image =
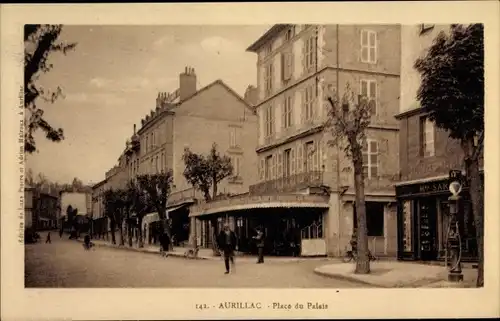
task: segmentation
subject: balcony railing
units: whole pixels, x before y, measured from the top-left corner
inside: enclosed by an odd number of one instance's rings
[[[283,192],[294,192],[311,187],[315,187],[323,185],[323,171],[309,171],[303,173],[287,176],[272,180],[265,181],[251,186],[249,187],[249,191],[251,195],[262,195],[278,193]]]

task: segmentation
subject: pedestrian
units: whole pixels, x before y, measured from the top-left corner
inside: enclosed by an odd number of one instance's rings
[[[44,243],[48,243],[51,244],[51,235],[49,231],[47,235],[46,242]]]
[[[255,239],[257,243],[258,255],[258,259],[257,264],[265,263],[264,262],[264,240],[264,234],[262,230],[263,229],[259,227],[255,230],[257,231],[257,235],[253,237]]]
[[[162,256],[168,256],[168,254],[170,243],[170,239],[167,233],[162,233],[162,234],[160,237],[160,252]]]
[[[223,256],[226,270],[225,274],[230,274],[230,261],[234,271],[235,260],[234,259],[234,250],[238,248],[236,248],[236,236],[234,232],[230,229],[229,224],[225,223],[223,229],[220,233],[218,237],[217,242],[218,247],[221,251],[221,255]]]
[[[62,238],[63,234],[63,230],[62,227],[59,231],[60,238]]]

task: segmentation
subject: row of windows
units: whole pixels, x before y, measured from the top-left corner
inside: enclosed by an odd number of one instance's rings
[[[141,145],[142,155],[144,155],[163,144],[165,141],[165,135],[162,135],[162,129],[165,128],[165,122],[164,122],[159,126],[143,137],[142,140]]]
[[[129,164],[129,173],[132,178],[140,174],[140,172],[155,173],[160,173],[161,171],[166,169],[166,158],[165,153],[161,153],[161,159],[159,154],[155,155],[143,162],[142,170],[138,159],[133,161]]]
[[[378,40],[376,32],[371,30],[362,30],[360,34],[360,61],[364,63],[374,64],[377,63]],[[313,71],[317,64],[317,39],[315,35],[305,39],[303,51],[303,64],[304,72],[308,73]],[[281,80],[284,85],[292,78],[294,66],[294,58],[292,48],[290,48],[281,54]],[[264,68],[264,88],[265,96],[268,96],[272,94],[274,85],[274,65],[271,59]],[[266,47],[271,49],[271,46]]]
[[[266,157],[260,161],[259,175],[261,180],[270,180],[288,176],[304,172],[323,170],[322,158],[323,154],[321,142],[312,140],[298,146],[289,148],[283,151],[279,151]],[[363,169],[365,178],[371,179],[379,177],[379,168],[380,164],[379,159],[379,146],[378,141],[371,139],[367,139],[363,146]]]
[[[310,85],[303,89],[301,94],[302,100],[302,104],[301,119],[303,125],[315,118],[315,105],[317,98],[316,85]],[[294,111],[295,93],[284,95],[281,113],[281,123],[283,128],[286,129],[294,126]],[[360,82],[360,94],[366,97],[373,102],[371,111],[373,116],[377,114],[377,82],[373,79],[362,79]],[[273,105],[268,105],[264,110],[264,134],[266,138],[272,137],[275,133],[275,109]]]

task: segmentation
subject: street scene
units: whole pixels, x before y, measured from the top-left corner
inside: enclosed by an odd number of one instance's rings
[[[484,287],[484,158],[484,49],[482,24],[349,25],[279,24],[243,26],[104,26],[26,25],[25,30],[25,202],[25,288],[137,287],[330,288],[369,288]]]

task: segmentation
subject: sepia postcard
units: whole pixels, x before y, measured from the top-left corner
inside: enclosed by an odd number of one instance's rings
[[[498,163],[499,3],[492,1],[463,2],[368,2],[306,3],[1,5],[1,124],[2,320],[116,319],[369,318],[490,317],[500,316]]]

